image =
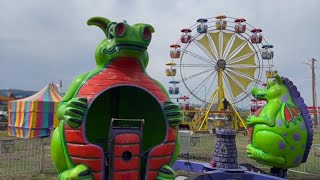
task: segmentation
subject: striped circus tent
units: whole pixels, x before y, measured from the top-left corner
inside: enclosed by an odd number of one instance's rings
[[[8,127],[8,135],[23,138],[29,138],[46,137],[50,136],[50,132],[54,127],[58,126],[59,120],[58,120],[55,112],[59,103],[62,99],[62,97],[58,91],[57,87],[52,83],[45,87],[37,93],[29,97],[22,99],[8,102],[8,112],[9,116]]]

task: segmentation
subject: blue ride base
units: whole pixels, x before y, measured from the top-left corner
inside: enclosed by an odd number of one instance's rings
[[[177,171],[178,170],[190,171],[193,172],[198,173],[200,174],[193,177],[192,178],[192,179],[199,180],[222,180],[226,179],[243,180],[286,180],[283,178],[281,178],[269,175],[248,171],[246,167],[240,166],[239,165],[239,169],[230,169],[218,168],[210,167],[212,166],[208,163],[202,163],[185,160],[179,160],[174,164],[173,169]]]

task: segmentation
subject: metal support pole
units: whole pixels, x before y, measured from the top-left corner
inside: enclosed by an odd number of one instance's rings
[[[218,100],[217,111],[219,111],[223,110],[224,106],[223,108],[223,101],[225,97],[224,94],[223,84],[222,77],[222,73],[223,69],[219,68],[218,73],[218,86],[219,90],[218,95]]]

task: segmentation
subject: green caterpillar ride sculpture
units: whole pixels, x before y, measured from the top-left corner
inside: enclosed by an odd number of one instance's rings
[[[148,57],[147,48],[154,30],[151,25],[141,23],[130,26],[126,21],[117,23],[101,17],[94,17],[88,20],[88,25],[95,25],[102,29],[106,37],[97,47],[95,53],[96,69],[75,78],[58,107],[59,126],[54,131],[51,144],[51,153],[54,164],[59,174],[59,179],[103,179],[128,180],[149,179],[170,180],[175,178],[175,173],[171,167],[177,158],[180,146],[178,128],[182,117],[179,107],[170,101],[168,94],[161,84],[147,75],[145,70],[148,63]]]
[[[253,88],[251,92],[255,98],[260,99],[267,100],[267,104],[258,111],[257,116],[249,116],[247,119],[247,124],[253,127],[251,143],[247,147],[247,153],[250,158],[254,159],[259,163],[271,166],[275,168],[291,168],[299,166],[302,163],[306,162],[312,143],[313,138],[312,121],[304,101],[296,87],[291,81],[286,78],[282,78],[278,75],[276,75],[275,80],[267,82],[267,88],[263,89]]]

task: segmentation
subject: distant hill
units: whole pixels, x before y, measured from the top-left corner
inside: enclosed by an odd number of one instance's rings
[[[22,98],[30,96],[38,92],[36,91],[32,91],[17,89],[0,89],[0,95],[5,96],[7,96],[9,92],[12,92],[15,97],[19,97]]]

